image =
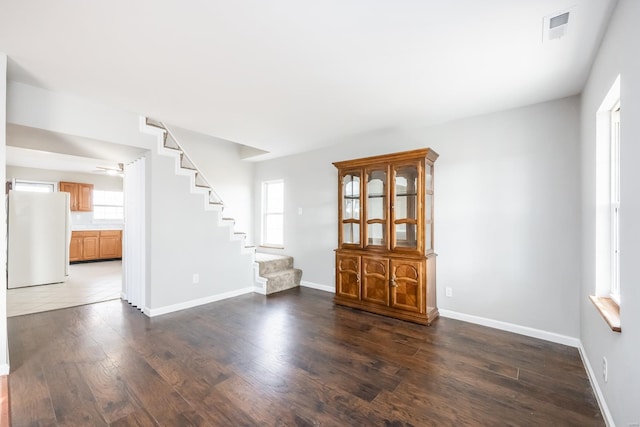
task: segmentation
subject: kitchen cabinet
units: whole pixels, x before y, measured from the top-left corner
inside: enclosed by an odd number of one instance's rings
[[[66,182],[59,182],[59,191],[70,193],[70,210],[73,211],[89,212],[93,211],[93,184]]]
[[[99,232],[83,232],[86,234],[83,238],[83,247],[82,251],[83,255],[83,260],[93,260],[99,258],[99,254],[98,250],[99,246]]]
[[[118,258],[122,258],[122,253],[121,230],[111,230],[109,231],[100,231],[99,242],[99,258],[103,259]]]
[[[69,261],[72,262],[77,261],[81,261],[83,255],[82,251],[83,247],[83,237],[79,235],[75,232],[73,232],[70,242],[70,250]]]
[[[429,148],[333,163],[338,169],[339,184],[338,189],[338,247],[336,251],[336,286],[335,303],[413,322],[428,325],[438,316],[435,287],[435,260],[433,232],[433,185],[434,163],[439,155]]]
[[[70,261],[86,261],[106,259],[118,259],[122,257],[122,230],[93,230],[91,231],[73,231],[72,234],[70,248]]]

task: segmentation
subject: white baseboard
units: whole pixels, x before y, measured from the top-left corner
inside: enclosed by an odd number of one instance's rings
[[[506,331],[561,344],[577,348],[580,348],[580,340],[577,338],[537,329],[510,323],[482,317],[443,309],[439,309],[439,312],[442,317],[451,318]]]
[[[335,293],[335,287],[333,286],[324,285],[306,281],[301,281],[300,285],[304,287],[306,287],[314,289],[332,293]]]
[[[9,375],[10,371],[10,365],[8,364],[0,364],[0,376],[4,376]]]
[[[144,312],[148,317],[153,317],[178,311],[214,302],[235,297],[249,293],[253,293],[255,288],[252,286],[236,290],[193,300],[187,301],[173,305],[156,308],[150,309],[152,308],[145,307]]]
[[[580,341],[578,349],[587,373],[590,383],[595,395],[605,422],[608,427],[615,427],[615,423],[609,409],[601,389],[600,388],[591,364],[586,354],[586,351]]]

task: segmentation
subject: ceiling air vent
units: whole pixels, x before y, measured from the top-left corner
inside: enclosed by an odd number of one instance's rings
[[[550,40],[558,39],[562,37],[566,34],[568,28],[570,17],[570,11],[565,11],[563,12],[557,13],[544,17],[543,22],[543,42],[546,42]]]

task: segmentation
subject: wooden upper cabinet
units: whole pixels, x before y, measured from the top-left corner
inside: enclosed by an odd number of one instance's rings
[[[333,163],[339,170],[339,248],[361,248],[379,250],[389,250],[404,253],[425,254],[433,251],[433,163],[439,155],[429,149],[424,149],[390,155]]]
[[[93,184],[78,184],[78,211],[82,211],[87,212],[93,211]]]
[[[59,192],[66,192],[70,193],[70,206],[72,211],[76,210],[77,199],[78,183],[63,182],[59,182]]]
[[[93,184],[66,182],[59,182],[59,192],[66,192],[70,193],[70,210],[73,211],[89,212],[93,211]]]
[[[438,316],[435,288],[435,255],[433,249],[433,166],[439,155],[429,148],[333,163],[338,169],[339,180],[338,195],[338,247],[336,251],[336,303],[418,323],[429,324]]]

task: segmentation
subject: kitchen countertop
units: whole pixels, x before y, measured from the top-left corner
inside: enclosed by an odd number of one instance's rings
[[[83,224],[81,225],[71,225],[71,231],[90,231],[111,230],[123,230],[123,224]]]

